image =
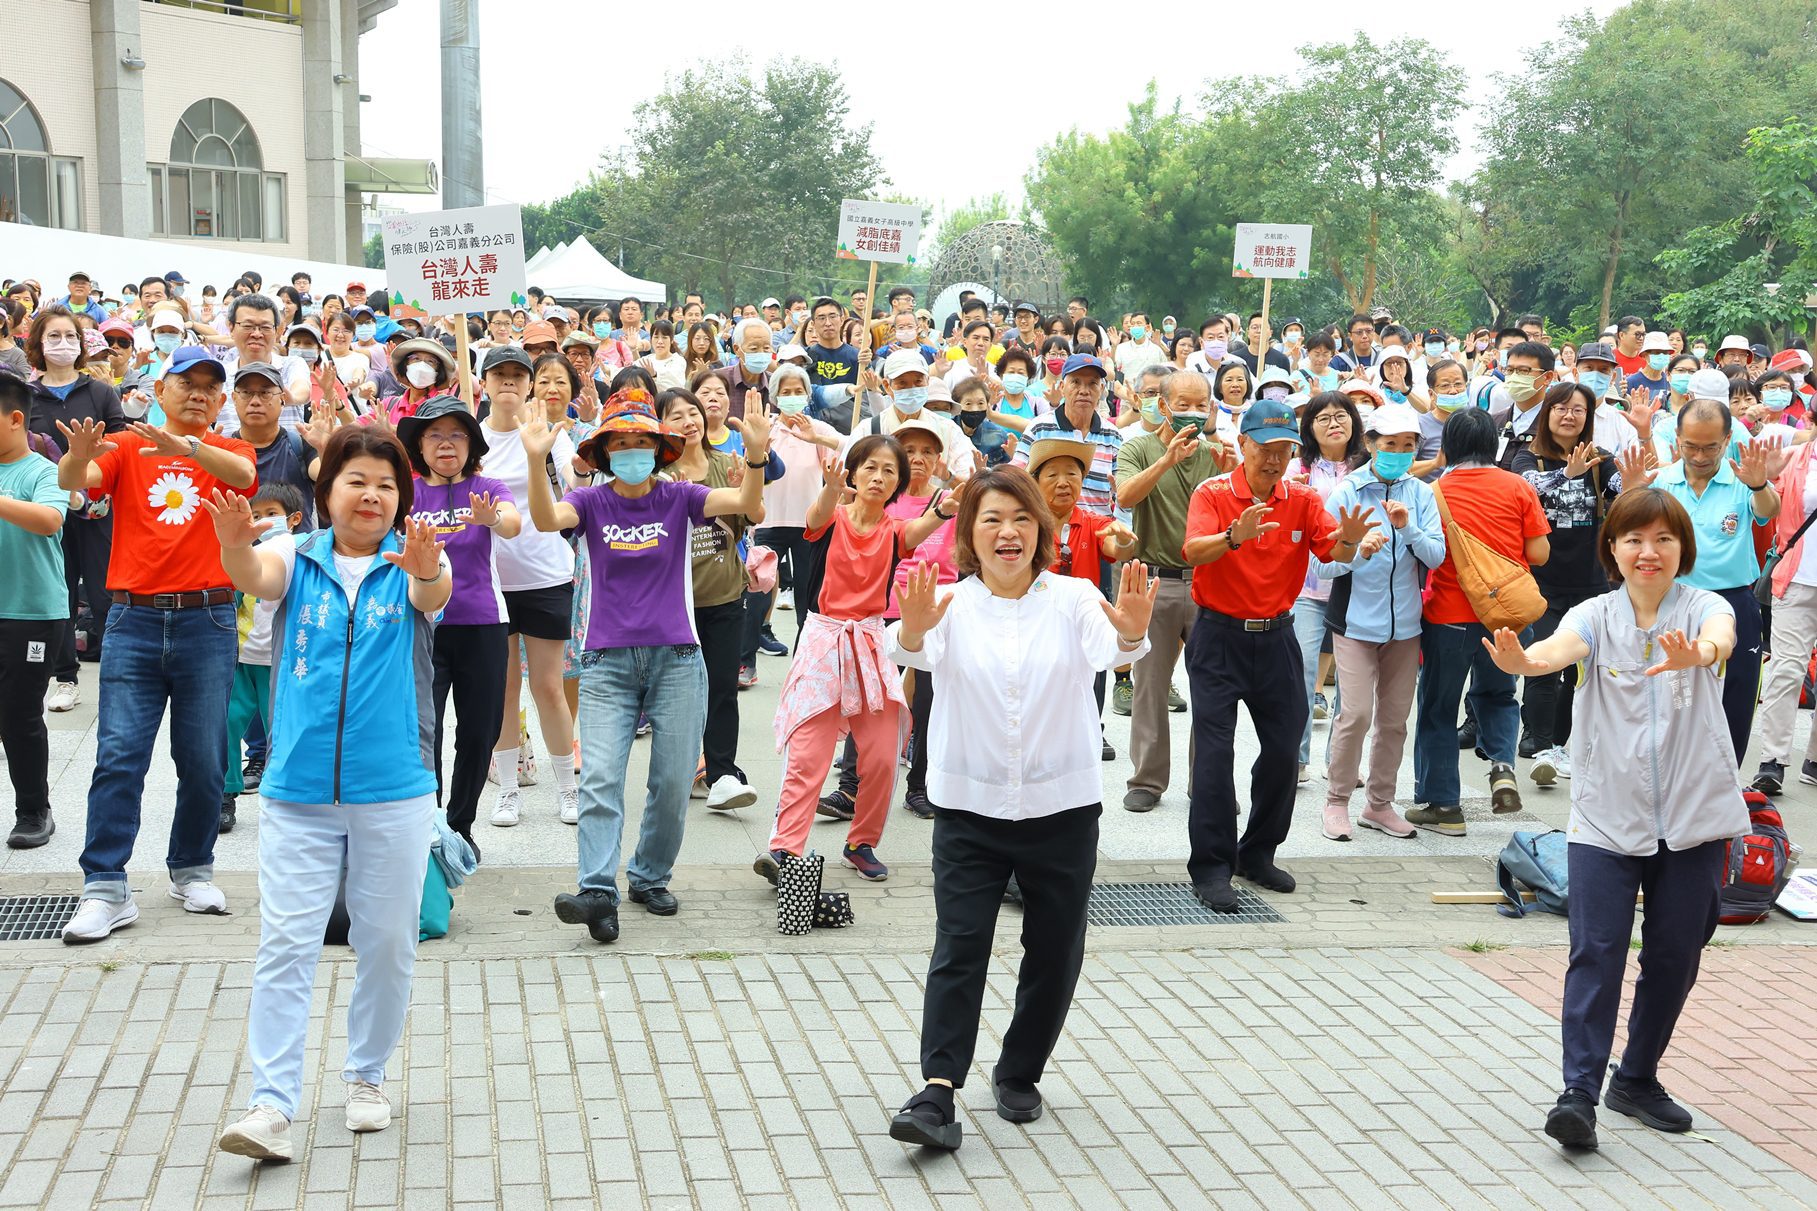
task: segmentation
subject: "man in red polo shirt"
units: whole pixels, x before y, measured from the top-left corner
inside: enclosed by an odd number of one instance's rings
[[[1313,488],[1281,479],[1299,444],[1298,420],[1286,404],[1263,400],[1248,407],[1239,430],[1244,462],[1234,472],[1202,483],[1190,499],[1183,556],[1193,571],[1192,596],[1199,609],[1187,646],[1194,748],[1189,817],[1189,874],[1198,900],[1215,911],[1236,912],[1239,900],[1230,882],[1233,872],[1268,890],[1293,892],[1295,879],[1274,863],[1275,852],[1289,831],[1297,782],[1298,748],[1308,712],[1300,652],[1292,628],[1291,608],[1305,581],[1310,555],[1329,562],[1350,562],[1374,523],[1365,508],[1345,511],[1335,520]],[[1262,748],[1251,774],[1251,808],[1247,826],[1239,842],[1234,774],[1234,737],[1238,702],[1247,706]]]

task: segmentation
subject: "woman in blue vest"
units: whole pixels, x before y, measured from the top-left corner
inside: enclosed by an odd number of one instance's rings
[[[208,506],[221,544],[223,566],[237,589],[279,605],[274,620],[270,757],[261,788],[260,847],[261,939],[253,974],[247,1038],[254,1079],[249,1112],[220,1138],[221,1150],[265,1161],[291,1158],[290,1123],[297,1113],[314,975],[345,862],[349,939],[359,959],[348,1011],[346,1126],[352,1132],[378,1131],[390,1125],[392,1109],[381,1088],[386,1064],[401,1036],[409,1001],[423,881],[436,802],[432,645],[435,618],[450,599],[453,577],[430,521],[410,518],[414,483],[406,450],[392,432],[351,424],[337,429],[322,451],[316,486],[317,515],[326,525],[297,543],[282,535],[253,549],[260,532],[245,498],[217,493]]]

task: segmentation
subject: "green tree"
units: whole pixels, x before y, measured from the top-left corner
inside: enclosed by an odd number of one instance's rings
[[[382,233],[376,233],[366,240],[363,246],[363,257],[362,264],[368,269],[384,269],[384,258]]]

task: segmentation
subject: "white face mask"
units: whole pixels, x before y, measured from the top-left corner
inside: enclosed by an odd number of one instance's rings
[[[419,389],[427,389],[436,381],[436,368],[432,365],[421,362],[414,362],[406,367],[405,374],[411,385]]]

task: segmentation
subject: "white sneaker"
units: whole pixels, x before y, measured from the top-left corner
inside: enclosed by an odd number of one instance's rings
[[[60,713],[70,711],[78,704],[80,696],[78,683],[58,681],[54,683],[45,700],[45,706],[48,711]]]
[[[793,589],[783,589],[778,592],[776,602],[776,608],[783,610],[793,610],[794,604]]]
[[[516,788],[501,789],[489,822],[496,827],[512,827],[518,825],[521,808],[521,794]]]
[[[1552,752],[1553,763],[1559,777],[1566,779],[1572,779],[1572,768],[1568,749],[1561,745],[1555,747]]]
[[[1554,759],[1559,751],[1555,746],[1546,749],[1535,755],[1529,771],[1530,780],[1537,786],[1546,787],[1553,785],[1557,779],[1558,774]]]
[[[120,903],[94,898],[82,898],[76,913],[62,931],[65,944],[80,944],[98,941],[107,937],[116,929],[129,925],[138,919],[138,910],[130,894],[126,900]]]
[[[181,901],[186,912],[219,915],[227,914],[225,895],[212,882],[199,880],[179,885],[173,882],[168,891],[170,898]]]
[[[558,789],[559,809],[559,815],[561,822],[565,824],[574,825],[578,824],[579,802],[577,789]]]
[[[756,792],[733,775],[723,775],[710,786],[706,799],[707,808],[715,810],[730,810],[754,805],[757,800]]]
[[[345,1109],[347,1130],[358,1133],[382,1131],[392,1123],[392,1112],[389,1100],[378,1086],[362,1081],[348,1083]]]
[[[218,1143],[220,1151],[257,1160],[288,1161],[294,1156],[289,1121],[276,1107],[260,1104],[252,1108],[247,1114],[224,1131]]]

